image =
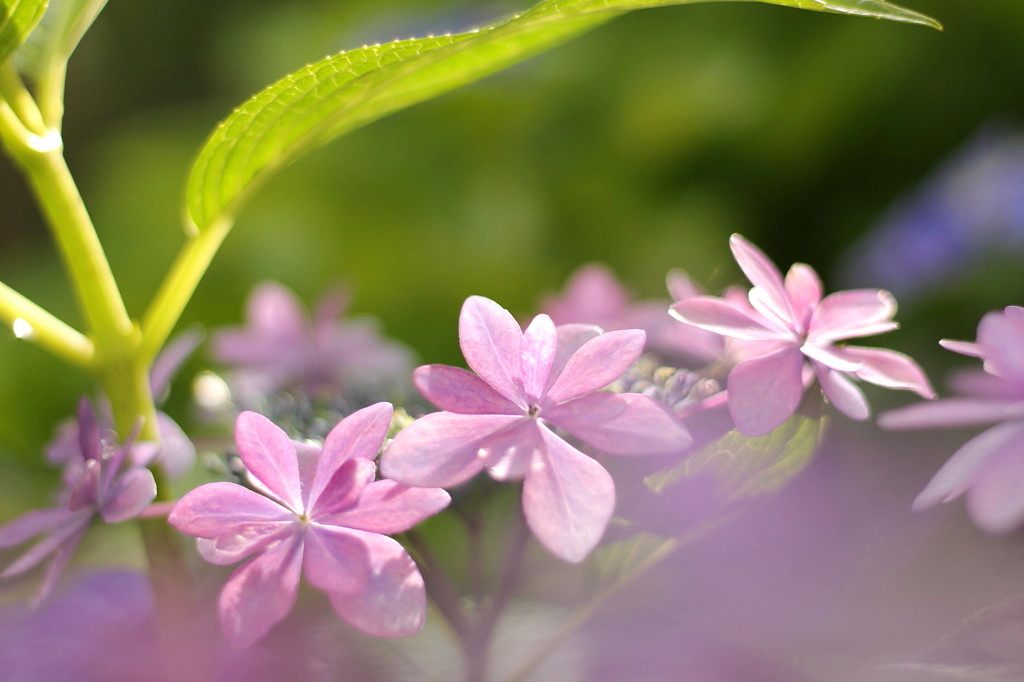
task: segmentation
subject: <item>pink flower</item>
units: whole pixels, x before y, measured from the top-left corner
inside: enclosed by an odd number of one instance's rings
[[[476,374],[454,367],[438,365],[421,366],[414,374],[414,382],[425,396],[444,411],[427,415],[400,432],[382,456],[381,469],[390,478],[412,485],[450,487],[467,480],[486,467],[493,478],[500,480],[524,479],[523,507],[527,522],[539,541],[555,555],[567,561],[580,562],[600,540],[615,507],[614,485],[606,469],[551,430],[556,427],[604,452],[625,455],[678,453],[691,442],[687,431],[664,406],[643,395],[600,392],[623,373],[643,351],[644,332],[635,330],[601,333],[596,327],[581,325],[556,326],[547,315],[538,315],[524,332],[509,312],[487,298],[473,296],[464,303],[460,318],[460,342],[465,358]]]
[[[0,578],[9,578],[30,570],[52,555],[52,559],[35,600],[44,599],[56,585],[67,563],[97,513],[107,522],[116,523],[136,517],[151,503],[156,494],[156,483],[149,469],[137,466],[122,468],[131,447],[130,442],[118,448],[102,440],[93,408],[88,399],[82,399],[78,411],[78,449],[70,455],[65,472],[65,487],[59,507],[29,512],[0,528],[0,548],[12,547],[38,535],[45,536],[3,571]]]
[[[912,390],[927,398],[935,396],[921,368],[908,356],[891,350],[836,344],[848,338],[872,335],[895,329],[898,325],[891,319],[897,310],[895,300],[886,290],[853,290],[837,292],[823,298],[823,287],[814,269],[804,264],[793,264],[784,279],[776,266],[756,247],[737,234],[730,239],[735,259],[753,285],[745,302],[712,297],[694,297],[673,305],[672,314],[684,323],[744,341],[765,342],[760,352],[750,356],[751,345],[743,347],[745,357],[731,370],[727,382],[730,412],[738,430],[746,436],[764,435],[780,425],[794,413],[813,372],[830,402],[841,412],[854,419],[866,419],[871,412],[864,396],[851,377],[889,388]]]
[[[1000,312],[987,313],[979,323],[976,343],[943,340],[942,345],[950,350],[983,359],[984,371],[977,370],[963,373],[956,378],[955,385],[964,396],[909,406],[880,415],[879,422],[884,428],[903,429],[969,426],[998,423],[967,442],[948,460],[914,502],[914,509],[919,510],[952,500],[966,493],[967,508],[974,522],[984,530],[994,533],[1009,532],[1024,522],[1024,457],[1020,451],[1024,439],[1024,308],[1011,306]]]
[[[599,264],[590,264],[579,269],[571,276],[562,295],[545,298],[541,308],[558,325],[574,323],[594,324],[607,331],[630,329],[642,329],[646,334],[646,348],[669,360],[681,362],[684,366],[703,366],[718,359],[722,353],[722,339],[718,335],[695,328],[677,324],[666,312],[667,301],[656,300],[635,302],[609,269]],[[686,274],[678,270],[670,273],[667,279],[668,292],[678,301],[701,293]]]
[[[222,330],[213,337],[213,355],[219,361],[238,368],[238,384],[245,390],[263,393],[296,387],[316,391],[353,382],[364,383],[406,374],[411,367],[411,354],[401,345],[382,338],[371,320],[338,320],[349,300],[343,292],[336,291],[321,299],[311,320],[303,306],[291,291],[277,283],[264,282],[254,290],[247,303],[247,327]]]
[[[241,647],[252,644],[289,613],[295,601],[301,572],[312,585],[326,592],[337,614],[355,627],[374,636],[407,636],[419,630],[425,618],[425,593],[422,578],[411,558],[398,542],[385,535],[402,532],[447,506],[451,498],[441,489],[412,488],[387,480],[375,481],[375,458],[389,429],[392,405],[380,402],[344,418],[327,436],[322,450],[291,441],[282,430],[257,413],[242,412],[237,419],[235,435],[238,449],[256,491],[228,482],[206,484],[186,494],[172,510],[168,521],[181,532],[198,537],[197,546],[204,559],[217,564],[229,564],[254,556],[228,579],[219,599],[222,627],[230,640]]]

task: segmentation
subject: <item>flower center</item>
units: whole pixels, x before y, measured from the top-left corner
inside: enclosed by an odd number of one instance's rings
[[[540,411],[540,406],[536,404],[530,404],[528,408],[527,416],[530,418],[535,418],[539,415]]]

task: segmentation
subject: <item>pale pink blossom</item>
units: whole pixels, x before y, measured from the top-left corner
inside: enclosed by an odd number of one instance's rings
[[[181,532],[198,537],[198,550],[206,560],[219,565],[250,559],[229,578],[221,593],[219,605],[222,626],[229,640],[240,646],[252,645],[288,614],[295,602],[301,574],[315,587],[326,592],[336,612],[351,625],[369,634],[387,637],[405,636],[417,632],[424,622],[426,601],[423,579],[404,547],[386,535],[402,532],[447,506],[451,497],[438,488],[414,488],[386,480],[375,480],[375,458],[387,434],[393,409],[389,403],[378,403],[347,416],[328,434],[322,449],[291,441],[284,432],[264,417],[252,412],[241,412],[236,423],[235,440],[255,491],[230,482],[205,484],[185,495],[172,510],[168,521]]]
[[[605,332],[587,324],[556,327],[548,315],[537,315],[524,332],[509,312],[490,299],[474,296],[465,301],[460,318],[460,344],[468,364],[476,373],[443,365],[421,366],[413,375],[420,392],[443,411],[426,415],[402,431],[381,457],[383,474],[410,485],[451,487],[467,480],[486,467],[493,479],[524,480],[522,504],[527,522],[538,539],[550,552],[567,561],[580,562],[599,541],[615,508],[614,485],[608,471],[553,430],[553,426],[599,450],[620,455],[663,454],[683,451],[691,441],[688,432],[666,407],[646,396],[600,391],[624,373],[643,351],[644,333],[638,330]]]
[[[817,274],[808,264],[793,264],[785,278],[767,256],[740,235],[733,235],[730,244],[738,264],[753,285],[745,301],[705,296],[689,298],[672,306],[672,314],[684,323],[728,337],[761,344],[756,354],[749,353],[753,346],[744,348],[745,357],[730,370],[727,383],[730,412],[738,430],[746,436],[765,435],[786,421],[797,409],[806,386],[815,377],[831,403],[842,413],[854,419],[865,420],[871,412],[861,389],[850,379],[858,379],[888,388],[912,390],[927,398],[935,396],[925,374],[911,358],[893,350],[841,344],[846,339],[877,334],[895,329],[896,302],[887,291],[874,289],[840,291],[823,297],[823,287]]]
[[[399,344],[381,337],[373,320],[354,318],[339,319],[348,304],[348,296],[341,290],[332,291],[320,301],[311,317],[297,297],[288,288],[273,282],[264,282],[255,289],[248,300],[246,310],[247,326],[218,331],[213,338],[212,354],[215,359],[234,368],[233,384],[244,392],[266,393],[296,387],[313,392],[355,384],[371,384],[407,374],[411,367],[411,353]]]
[[[52,557],[36,597],[40,601],[53,590],[70,558],[94,517],[98,515],[107,523],[116,523],[136,517],[148,507],[156,496],[156,484],[152,472],[141,466],[124,467],[132,439],[122,446],[102,439],[93,408],[87,398],[79,404],[77,427],[78,447],[68,453],[64,477],[65,483],[59,507],[31,511],[0,528],[0,548],[12,547],[40,535],[40,540],[0,573],[0,578],[9,578],[24,573]]]
[[[579,323],[597,325],[606,331],[640,329],[646,333],[646,349],[683,366],[701,367],[717,360],[724,350],[721,336],[692,327],[677,324],[666,312],[668,301],[662,300],[635,301],[607,267],[599,264],[588,264],[574,272],[560,295],[545,297],[540,310],[549,315],[556,325]],[[677,301],[703,293],[682,270],[669,272],[666,283],[670,294]]]
[[[1001,311],[987,313],[979,323],[976,343],[944,340],[941,344],[949,350],[982,359],[984,369],[964,372],[955,377],[954,386],[963,396],[909,406],[880,415],[879,422],[883,427],[893,429],[941,428],[996,424],[964,444],[940,469],[914,502],[914,508],[919,510],[966,495],[967,509],[975,523],[984,530],[994,533],[1008,532],[1024,524],[1024,451],[1024,307],[1010,306]]]

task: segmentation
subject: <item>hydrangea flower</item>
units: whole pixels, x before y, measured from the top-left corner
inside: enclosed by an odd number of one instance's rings
[[[29,512],[0,528],[0,548],[12,547],[36,536],[44,536],[2,572],[0,578],[9,578],[26,572],[52,556],[36,598],[40,600],[46,597],[56,585],[67,563],[94,517],[99,514],[108,523],[121,522],[138,516],[156,497],[156,484],[152,474],[147,468],[136,466],[124,467],[131,440],[121,447],[103,441],[91,402],[83,398],[78,409],[78,448],[66,464],[64,489],[59,507]]]
[[[165,413],[158,410],[155,415],[159,441],[137,440],[130,444],[128,458],[132,466],[145,467],[157,465],[171,478],[179,478],[192,470],[196,457],[195,446],[177,423]],[[190,330],[176,337],[157,357],[149,375],[151,392],[158,405],[166,399],[171,381],[179,368],[202,342],[203,334],[196,330]],[[81,456],[79,425],[77,420],[67,420],[58,427],[57,434],[48,445],[45,452],[47,460],[53,464],[65,467],[65,479],[68,484],[74,479]],[[110,406],[102,399],[96,415],[97,427],[101,433],[113,430],[114,426]]]
[[[729,242],[739,266],[753,285],[746,300],[702,296],[686,299],[672,306],[672,314],[684,323],[744,341],[764,343],[756,354],[751,354],[751,347],[744,347],[745,358],[738,362],[729,373],[727,384],[730,413],[739,432],[748,436],[764,435],[780,425],[794,413],[811,378],[816,377],[829,401],[842,413],[854,419],[865,420],[871,412],[864,395],[851,379],[857,379],[889,388],[911,390],[928,399],[935,396],[921,368],[910,357],[892,350],[838,344],[846,339],[877,334],[897,328],[895,299],[885,290],[869,289],[841,291],[823,297],[823,287],[815,270],[804,264],[794,264],[784,278],[767,255],[736,233]]]
[[[909,406],[880,415],[878,423],[885,428],[902,429],[970,426],[997,423],[992,427],[965,443],[938,472],[914,502],[914,510],[921,510],[966,494],[967,508],[974,522],[984,530],[994,533],[1008,532],[1024,523],[1024,456],[1020,450],[1024,439],[1024,307],[1010,306],[1001,311],[987,313],[979,323],[976,343],[944,340],[941,345],[952,351],[982,359],[984,369],[966,372],[957,377],[954,385],[964,396]]]
[[[322,449],[291,441],[284,432],[264,417],[252,412],[242,412],[236,420],[235,440],[255,491],[232,482],[205,484],[186,494],[173,508],[168,521],[181,532],[195,536],[200,554],[214,564],[228,564],[251,558],[227,580],[218,602],[222,625],[229,640],[242,647],[254,643],[293,608],[301,574],[314,586],[326,592],[336,612],[354,627],[373,635],[389,637],[410,635],[419,630],[425,618],[424,580],[405,549],[387,534],[402,532],[449,505],[450,496],[438,488],[413,488],[388,480],[374,480],[376,458],[391,422],[392,406],[380,402],[347,416],[328,434]]]
[[[214,335],[212,353],[217,361],[238,368],[237,383],[242,390],[262,394],[295,387],[314,392],[354,382],[379,382],[383,378],[405,376],[411,366],[411,354],[399,344],[382,338],[371,320],[338,320],[349,301],[344,292],[334,291],[320,301],[311,319],[301,303],[290,290],[277,283],[264,282],[255,289],[248,300],[246,310],[247,326],[223,330]]]
[[[631,329],[642,329],[646,334],[646,348],[670,360],[678,361],[685,366],[703,366],[718,359],[722,352],[721,336],[692,327],[677,324],[666,313],[666,300],[634,301],[608,268],[599,264],[589,264],[577,270],[570,278],[562,294],[548,297],[542,302],[541,311],[549,315],[556,325],[579,323],[596,325],[607,331]],[[669,274],[666,285],[676,301],[703,293],[683,271],[675,270]]]
[[[625,455],[658,454],[683,451],[691,441],[688,432],[663,405],[643,395],[600,392],[625,372],[643,351],[644,332],[636,330],[606,332],[585,324],[556,327],[548,315],[537,315],[524,332],[509,312],[490,299],[477,296],[468,298],[461,311],[459,338],[466,361],[475,373],[441,364],[418,367],[413,381],[424,396],[444,411],[425,415],[400,432],[381,458],[382,473],[410,485],[451,487],[467,480],[485,468],[497,480],[524,480],[522,504],[527,522],[539,541],[556,556],[571,562],[581,561],[599,541],[614,510],[615,494],[611,476],[598,462],[581,452],[551,428],[557,428],[604,452]]]

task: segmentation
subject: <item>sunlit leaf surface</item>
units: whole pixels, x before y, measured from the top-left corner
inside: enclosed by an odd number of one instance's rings
[[[545,0],[524,12],[483,27],[463,33],[406,40],[350,50],[309,65],[283,78],[238,107],[211,135],[195,161],[188,183],[186,203],[189,227],[201,231],[219,223],[232,220],[247,196],[276,170],[351,129],[418,102],[423,101],[493,73],[558,44],[620,14],[637,9],[692,3],[706,0]],[[888,19],[940,28],[934,19],[880,0],[759,0],[767,3],[806,9]]]

